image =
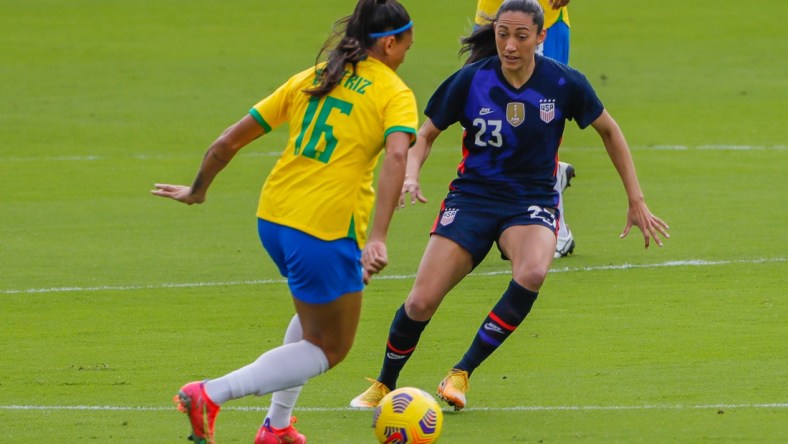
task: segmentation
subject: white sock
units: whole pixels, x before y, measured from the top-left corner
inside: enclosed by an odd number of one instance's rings
[[[220,405],[229,400],[235,399],[254,394],[260,396],[273,392],[302,386],[310,379],[327,371],[329,367],[328,361],[322,350],[317,346],[305,340],[284,345],[266,352],[254,362],[217,379],[207,381],[204,387],[207,394],[215,403]]]
[[[301,390],[302,386],[290,388],[272,393],[271,404],[267,416],[272,427],[279,429],[285,428],[289,426],[292,412]],[[303,339],[303,332],[298,315],[294,315],[285,333],[284,344],[294,343]]]

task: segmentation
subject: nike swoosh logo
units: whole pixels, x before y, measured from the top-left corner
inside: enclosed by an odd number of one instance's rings
[[[490,322],[490,323],[485,324],[484,327],[485,330],[492,331],[498,333],[503,333],[503,331],[501,328],[494,324]]]

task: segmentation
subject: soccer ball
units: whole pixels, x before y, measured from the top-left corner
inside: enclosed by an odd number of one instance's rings
[[[421,389],[410,387],[404,387],[395,390],[386,395],[380,402],[374,411],[372,427],[379,442],[387,444],[429,444],[437,442],[441,432],[443,414],[438,404],[432,396]]]

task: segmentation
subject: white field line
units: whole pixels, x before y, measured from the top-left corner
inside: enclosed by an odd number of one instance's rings
[[[464,411],[486,411],[495,412],[518,411],[610,411],[655,410],[692,410],[715,409],[777,409],[788,408],[788,403],[722,403],[718,404],[659,404],[607,406],[603,405],[551,406],[522,406],[500,407],[472,407],[464,409]],[[41,405],[0,405],[0,410],[11,411],[120,411],[124,412],[133,411],[170,411],[175,407],[153,406],[101,406],[79,405],[68,406],[64,405],[45,406]],[[365,410],[348,407],[296,407],[295,411],[318,412],[348,412]],[[266,412],[268,407],[237,407],[227,406],[222,409],[228,411]],[[454,410],[447,407],[443,411]]]
[[[634,151],[784,151],[788,150],[788,145],[742,145],[720,144],[708,144],[695,146],[681,145],[654,145],[629,147]],[[145,154],[133,154],[129,156],[112,156],[88,154],[84,155],[42,156],[15,156],[0,158],[1,162],[25,162],[48,161],[93,161],[110,160],[116,158],[131,158],[139,160],[154,160],[171,159],[177,157],[193,156],[189,154],[177,155],[155,154],[151,155]],[[250,156],[279,156],[282,152],[278,150],[271,151],[249,150],[243,155]],[[567,146],[561,148],[561,152],[576,151],[601,150],[601,146],[589,147],[575,147]],[[455,149],[454,145],[445,147],[447,149]]]
[[[149,285],[111,286],[77,287],[61,287],[0,290],[0,294],[27,294],[50,293],[85,292],[100,291],[119,291],[152,290],[170,288],[187,288],[250,285],[277,284],[285,283],[285,279],[268,279],[262,280],[211,282],[172,283],[165,283]],[[777,258],[762,258],[735,260],[721,260],[717,261],[695,260],[668,261],[663,263],[645,264],[627,264],[581,267],[569,267],[551,268],[550,273],[586,272],[640,269],[652,269],[670,267],[714,266],[738,264],[758,264],[787,262],[788,258],[779,257]],[[413,279],[416,275],[381,275],[374,278],[378,280],[400,280]],[[510,270],[472,273],[469,277],[505,275],[510,274]]]
[[[774,145],[770,146],[756,145],[742,145],[720,144],[709,144],[705,145],[692,146],[682,145],[661,145],[635,146],[629,147],[634,151],[784,151],[788,150],[788,146],[784,145]],[[599,150],[601,147],[574,147],[569,146],[560,148],[562,152],[571,151],[578,151]]]

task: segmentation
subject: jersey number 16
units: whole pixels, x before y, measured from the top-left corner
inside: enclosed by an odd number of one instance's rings
[[[351,103],[327,96],[322,99],[314,98],[310,100],[301,125],[301,130],[299,135],[295,142],[295,156],[300,154],[306,157],[314,159],[327,164],[337,143],[333,130],[333,126],[328,124],[327,121],[332,111],[336,109],[341,113],[349,116],[353,107]],[[305,147],[302,148],[304,137],[309,127],[313,127],[310,137]],[[322,137],[325,137],[325,146],[322,151],[318,151],[317,147]]]

